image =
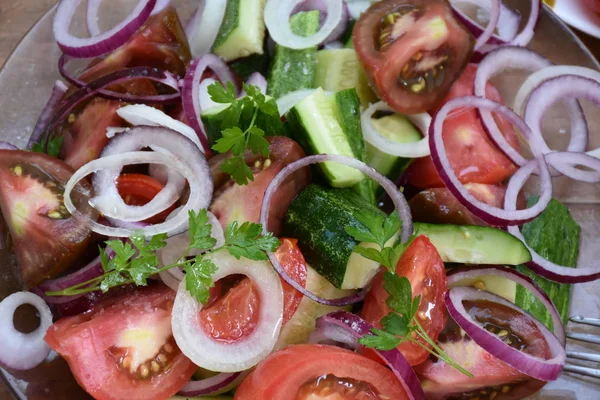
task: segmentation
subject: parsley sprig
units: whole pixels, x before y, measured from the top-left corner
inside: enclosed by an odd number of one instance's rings
[[[369,259],[377,262],[386,267],[383,286],[389,296],[385,302],[391,311],[381,320],[382,329],[372,329],[370,334],[366,335],[359,339],[359,343],[367,347],[382,350],[391,350],[406,342],[410,342],[416,344],[469,377],[474,377],[471,373],[452,360],[434,341],[418,321],[417,315],[421,300],[421,295],[413,297],[412,288],[409,280],[403,276],[398,276],[395,272],[396,265],[402,254],[412,240],[404,244],[394,242],[401,227],[401,223],[396,212],[387,217],[381,216],[374,216],[370,213],[357,212],[355,215],[360,224],[345,227],[346,232],[359,242],[368,242],[376,244],[378,248],[368,248],[361,246],[356,246],[354,251]]]
[[[204,209],[196,214],[192,209],[189,213],[189,229],[190,243],[177,262],[159,268],[157,251],[167,245],[166,234],[155,235],[148,241],[141,233],[130,237],[128,241],[110,240],[105,242],[108,248],[112,249],[112,258],[104,249],[100,249],[100,260],[104,273],[100,276],[60,291],[46,292],[47,296],[70,296],[98,291],[105,292],[112,288],[127,284],[145,286],[150,276],[172,268],[179,267],[185,271],[186,287],[192,296],[204,304],[208,301],[210,288],[214,287],[213,276],[218,267],[207,255],[224,249],[237,259],[242,257],[254,260],[267,260],[267,251],[275,251],[281,242],[270,233],[262,236],[262,225],[246,222],[240,225],[235,221],[227,227],[223,246],[215,248],[216,241],[212,236],[207,211]],[[192,258],[187,258],[192,249],[207,251]]]
[[[208,92],[212,100],[218,103],[230,105],[223,111],[224,116],[221,122],[222,137],[211,148],[220,153],[231,152],[233,157],[222,163],[221,169],[232,176],[238,185],[244,185],[254,179],[253,173],[244,160],[244,154],[247,148],[254,154],[260,154],[265,157],[269,157],[269,144],[265,137],[265,132],[257,124],[258,119],[261,115],[265,117],[279,117],[278,107],[274,99],[267,99],[257,86],[243,84],[246,96],[237,98],[233,84],[228,81],[226,87],[216,82],[208,87]]]
[[[58,157],[62,147],[64,139],[63,135],[57,135],[55,136],[51,136],[44,138],[41,143],[36,143],[32,145],[31,150],[32,152],[45,153],[49,155],[54,157]]]

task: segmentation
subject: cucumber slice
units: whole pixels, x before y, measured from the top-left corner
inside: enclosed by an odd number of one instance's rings
[[[263,47],[266,28],[264,22],[264,7],[267,0],[228,0],[224,19],[214,44],[213,45],[213,53],[221,57],[227,61],[250,56],[252,54],[263,54]]]
[[[290,128],[289,130],[297,141],[303,146],[304,150],[311,154],[322,154],[320,153],[343,155],[351,157],[355,156],[349,139],[338,121],[332,100],[328,98],[322,89],[317,89],[314,93],[304,99],[294,106],[286,116]],[[334,187],[348,187],[353,186],[363,180],[364,176],[361,172],[351,167],[332,162],[318,164],[330,184]]]
[[[371,89],[363,69],[358,60],[356,53],[353,49],[339,49],[321,50],[316,53],[316,69],[313,84],[315,88],[320,87],[325,90],[335,92],[351,88],[355,88],[361,101],[361,104],[366,107],[370,103],[376,102],[377,98]]]
[[[268,86],[267,93],[271,96],[277,99],[286,94],[301,89],[305,89],[312,88],[316,66],[316,60],[317,46],[300,50],[294,50],[282,46],[276,45],[274,55],[268,80]],[[310,11],[308,12],[300,12],[291,17],[290,21],[291,29],[295,34],[303,36],[310,36],[314,34],[318,31],[320,23],[320,11]]]
[[[253,54],[248,57],[239,59],[229,64],[230,66],[243,81],[246,81],[251,74],[255,72],[259,72],[264,76],[266,76],[268,71],[270,60],[268,53],[264,50],[263,54]]]
[[[299,246],[308,262],[336,287],[344,289],[364,287],[378,270],[379,265],[353,252],[358,243],[345,230],[345,226],[361,226],[355,215],[359,210],[363,213],[372,213],[374,218],[384,216],[383,212],[373,205],[367,202],[350,189],[330,189],[315,185],[310,185],[299,194],[289,208],[286,215],[284,228],[286,236],[297,238]],[[414,223],[415,234],[426,234],[437,249],[444,261],[452,263],[517,265],[531,260],[531,255],[521,241],[504,231],[495,228],[478,226],[438,225]],[[372,244],[360,243],[361,246],[372,246]]]
[[[494,275],[487,276],[482,276],[475,279],[464,280],[457,282],[455,286],[470,286],[496,294],[514,303],[516,298],[517,287],[516,283],[506,278]]]
[[[279,339],[274,349],[280,349],[289,345],[306,343],[310,334],[315,328],[316,319],[324,315],[334,311],[345,310],[349,311],[351,307],[337,307],[322,305],[304,297],[301,301],[299,307],[287,324],[282,327]],[[325,279],[311,267],[307,265],[306,289],[324,298],[338,298],[350,295],[351,291],[342,290],[335,288],[330,282]]]
[[[408,119],[401,115],[397,114],[392,114],[372,121],[375,128],[379,131],[381,135],[393,141],[400,143],[405,143],[416,142],[422,139],[421,133]],[[409,166],[412,159],[398,157],[384,153],[368,143],[366,143],[366,163],[371,166],[384,175],[393,180],[394,180]]]

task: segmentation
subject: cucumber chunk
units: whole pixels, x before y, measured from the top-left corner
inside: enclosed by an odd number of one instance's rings
[[[267,0],[228,0],[223,22],[213,46],[213,53],[221,57],[227,61],[250,56],[252,54],[263,54],[263,47],[266,28],[264,22],[264,7]]]
[[[305,49],[299,50],[290,49],[276,44],[274,55],[268,80],[268,85],[267,94],[277,99],[286,94],[301,89],[305,89],[312,88],[316,66],[316,58],[317,48],[316,46]],[[292,32],[298,35],[307,37],[313,35],[318,31],[320,23],[320,11],[310,11],[308,12],[300,12],[291,17],[290,22]]]
[[[337,119],[336,110],[332,101],[321,89],[316,89],[314,93],[302,100],[291,109],[286,116],[291,134],[303,147],[310,154],[321,154],[321,153],[342,155],[350,157],[355,157],[350,141],[354,139],[348,137]],[[326,162],[318,165],[328,181],[333,187],[349,187],[355,185],[364,179],[364,175],[354,168],[333,162]]]

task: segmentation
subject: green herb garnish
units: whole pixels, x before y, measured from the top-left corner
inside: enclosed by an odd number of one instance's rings
[[[244,185],[254,179],[253,173],[244,160],[244,153],[248,149],[255,154],[260,154],[265,157],[269,157],[269,144],[265,137],[265,131],[256,125],[259,114],[267,116],[278,116],[278,108],[274,99],[267,99],[257,86],[243,84],[243,88],[247,95],[238,99],[233,84],[229,81],[225,87],[219,83],[214,83],[207,88],[212,100],[218,103],[230,105],[222,112],[226,115],[221,122],[222,136],[211,148],[220,153],[232,152],[233,157],[223,162],[221,169],[232,176],[238,185]]]
[[[367,248],[360,246],[356,246],[354,251],[369,259],[377,262],[386,267],[383,286],[389,296],[386,303],[390,311],[381,321],[382,329],[372,329],[370,334],[366,335],[359,339],[359,343],[367,347],[382,350],[391,350],[406,342],[417,344],[432,354],[469,377],[473,377],[473,375],[455,362],[439,347],[420,324],[416,316],[421,300],[420,295],[413,298],[412,288],[409,280],[403,276],[399,276],[395,273],[396,265],[402,254],[412,240],[409,240],[405,245],[400,243],[389,245],[390,241],[395,238],[401,228],[401,224],[396,212],[386,217],[363,213],[354,214],[359,222],[360,226],[347,226],[344,230],[359,242],[369,242],[377,244],[378,248]]]
[[[189,213],[189,227],[190,243],[177,262],[158,268],[158,258],[156,252],[167,245],[167,234],[155,235],[148,241],[141,233],[130,237],[128,241],[108,240],[106,244],[114,253],[111,259],[104,249],[100,249],[100,259],[104,272],[101,276],[60,291],[46,292],[47,296],[71,296],[100,290],[105,292],[112,288],[126,284],[134,284],[138,286],[145,286],[150,276],[175,267],[182,267],[186,274],[186,287],[193,297],[204,304],[208,301],[210,288],[214,286],[212,277],[219,267],[206,257],[210,253],[225,249],[237,259],[243,257],[253,260],[267,260],[267,251],[275,251],[281,242],[270,233],[262,235],[262,225],[246,222],[240,225],[235,221],[227,227],[224,245],[214,249],[216,241],[211,235],[211,226],[208,219],[207,211],[203,209],[197,215],[192,209]],[[188,254],[193,249],[208,250],[188,260]]]
[[[64,139],[64,136],[51,136],[46,138],[40,143],[36,143],[32,145],[31,150],[33,152],[46,153],[53,157],[58,157],[61,150]]]

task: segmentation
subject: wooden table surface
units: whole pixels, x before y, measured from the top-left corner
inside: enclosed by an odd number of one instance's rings
[[[7,58],[20,40],[40,17],[53,5],[58,1],[56,0],[0,0],[0,66],[2,66]],[[596,57],[600,60],[600,40],[582,33],[578,33],[583,42],[587,45]],[[12,397],[0,381],[0,400],[10,400]]]

